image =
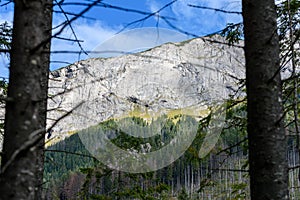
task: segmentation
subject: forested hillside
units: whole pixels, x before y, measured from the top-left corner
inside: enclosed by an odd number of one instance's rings
[[[202,130],[207,124],[209,117],[200,121],[197,136],[192,144],[180,158],[169,166],[154,172],[132,174],[109,169],[99,162],[86,150],[77,133],[62,141],[50,147],[46,151],[46,157],[47,163],[45,169],[45,177],[47,181],[47,195],[49,200],[55,196],[64,199],[82,198],[93,199],[169,199],[176,196],[180,199],[196,198],[205,199],[228,198],[245,198],[249,197],[249,188],[247,170],[248,170],[247,155],[247,147],[245,125],[245,104],[241,103],[228,110],[228,127],[223,131],[221,139],[211,154],[200,160],[197,153],[203,142],[205,135]],[[87,134],[99,134],[99,127],[106,130],[108,134],[114,135],[113,143],[132,152],[140,152],[155,151],[171,141],[174,135],[178,134],[178,125],[185,116],[179,115],[167,120],[159,135],[153,137],[141,139],[126,135],[118,127],[114,120],[107,121],[83,131]],[[138,124],[149,128],[149,124],[141,118],[134,117],[122,119],[126,121],[131,120]],[[241,141],[239,145],[235,145],[235,143]],[[233,127],[234,122],[237,126]]]
[[[203,158],[199,158],[199,150],[206,135],[203,130],[208,126],[211,115],[209,114],[197,120],[198,128],[197,134],[192,144],[180,158],[170,165],[154,172],[132,174],[111,169],[99,162],[85,147],[80,138],[87,135],[107,134],[114,144],[129,152],[136,153],[147,153],[161,148],[166,144],[170,143],[178,131],[180,120],[184,120],[187,116],[180,114],[170,117],[166,115],[161,117],[166,120],[159,134],[149,138],[138,138],[125,134],[117,124],[129,124],[134,123],[151,131],[151,123],[156,123],[143,118],[133,116],[120,119],[111,119],[100,124],[83,130],[47,148],[46,153],[45,178],[46,183],[46,195],[48,199],[58,198],[65,199],[164,199],[249,199],[249,177],[248,144],[246,126],[247,121],[246,114],[246,99],[229,99],[226,104],[226,122],[219,141],[210,154]],[[296,199],[300,197],[298,178],[299,169],[297,167],[299,163],[299,157],[297,149],[297,136],[289,134],[288,141],[287,159],[290,167],[289,185],[291,199]],[[293,118],[293,113],[291,109],[286,116],[286,133],[292,132],[296,127],[292,124]],[[284,96],[288,110],[290,103],[289,96],[292,82],[288,80],[284,84],[285,91]],[[194,117],[189,118],[196,121]],[[115,152],[111,152],[112,157]]]

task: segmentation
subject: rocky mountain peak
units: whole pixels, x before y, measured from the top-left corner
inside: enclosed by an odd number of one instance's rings
[[[213,103],[224,101],[237,85],[238,80],[244,78],[245,71],[244,64],[244,53],[242,48],[230,47],[224,43],[224,39],[218,35],[212,38],[198,38],[178,43],[168,43],[140,53],[132,54],[109,58],[93,58],[77,62],[69,66],[51,72],[49,83],[49,97],[48,106],[50,111],[48,115],[48,128],[57,119],[67,113],[80,104],[73,112],[61,120],[53,129],[54,136],[62,138],[75,131],[80,130],[112,118],[116,119],[128,116],[138,116],[149,119],[157,117],[163,114],[169,115],[182,113],[194,116],[198,116]]]

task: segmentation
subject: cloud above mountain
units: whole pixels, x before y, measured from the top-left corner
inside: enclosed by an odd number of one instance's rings
[[[188,5],[195,5],[226,10],[235,11],[241,11],[241,2],[234,0],[205,0],[201,1],[195,0],[177,0],[172,6],[161,13],[165,15],[170,15],[171,13],[175,16],[176,20],[171,22],[176,26],[181,29],[189,32],[196,33],[199,35],[203,35],[210,34],[225,27],[227,23],[236,23],[242,21],[242,16],[234,14],[227,14],[210,10],[195,8]],[[152,12],[156,11],[165,5],[161,2],[156,0],[147,0],[148,9]]]

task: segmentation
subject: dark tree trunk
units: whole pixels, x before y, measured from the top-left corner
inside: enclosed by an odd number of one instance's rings
[[[286,139],[283,124],[283,110],[281,94],[281,79],[279,71],[279,44],[277,32],[276,13],[275,4],[273,0],[243,0],[243,12],[245,40],[246,70],[246,80],[248,104],[248,124],[249,146],[251,197],[254,200],[281,200],[288,199],[288,173],[286,157]]]
[[[41,193],[43,169],[43,163],[44,135],[46,124],[47,91],[48,85],[49,57],[52,17],[52,0],[32,0],[28,1],[20,0],[16,0],[15,2],[13,33],[9,84],[8,93],[8,100],[6,105],[5,128],[3,152],[0,181],[0,199],[10,200],[17,199],[42,199]]]

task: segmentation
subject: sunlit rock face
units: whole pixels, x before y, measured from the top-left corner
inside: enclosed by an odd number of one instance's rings
[[[48,128],[52,125],[54,121],[73,109],[73,112],[58,122],[53,128],[52,137],[59,137],[63,138],[74,131],[83,129],[111,118],[118,119],[129,116],[139,116],[150,120],[164,114],[169,115],[181,113],[197,117],[206,109],[214,103],[222,103],[238,86],[239,80],[244,78],[245,70],[244,65],[244,53],[242,48],[229,46],[223,43],[224,39],[218,35],[212,38],[200,38],[178,43],[168,43],[140,53],[110,58],[94,58],[81,61],[67,67],[51,72],[49,81],[48,120]]]

